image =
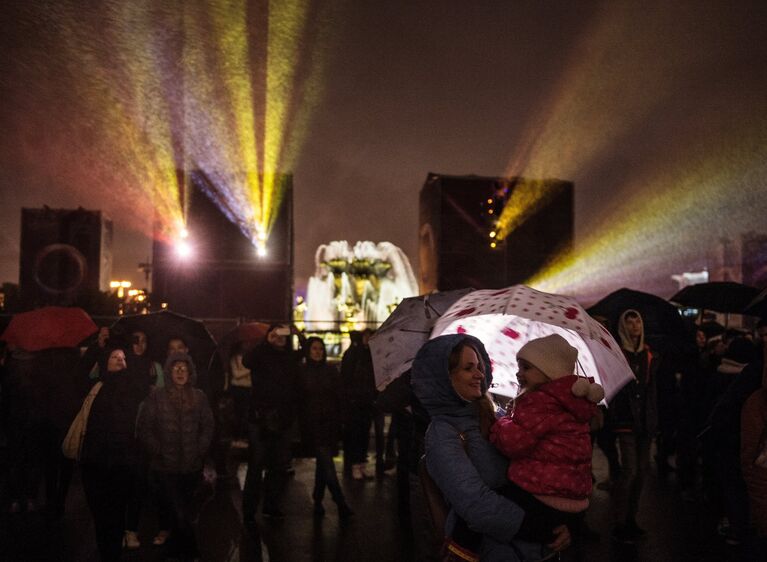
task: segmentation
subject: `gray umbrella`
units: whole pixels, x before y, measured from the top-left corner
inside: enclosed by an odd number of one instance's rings
[[[409,369],[416,354],[420,348],[429,338],[432,328],[441,315],[456,301],[474,289],[466,288],[403,299],[391,314],[371,338],[369,343],[374,367],[376,387],[381,391],[393,380]]]

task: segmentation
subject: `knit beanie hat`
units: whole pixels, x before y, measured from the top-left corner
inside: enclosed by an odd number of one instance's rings
[[[573,347],[561,336],[557,334],[547,336],[529,341],[521,347],[517,354],[517,359],[523,359],[537,368],[548,378],[552,380],[574,374],[578,351]]]
[[[574,375],[578,353],[577,349],[573,347],[561,336],[556,333],[551,335],[529,341],[521,347],[517,354],[517,359],[523,359],[537,368],[548,378],[552,380]],[[605,395],[601,385],[590,382],[586,377],[578,377],[571,389],[575,396],[584,397],[590,401],[596,403],[602,400]]]
[[[191,356],[182,352],[172,352],[167,356],[163,371],[163,372],[167,374],[166,382],[168,380],[173,366],[177,362],[184,362],[187,364],[189,373],[189,380],[187,384],[195,387],[197,383],[197,373],[195,364]]]

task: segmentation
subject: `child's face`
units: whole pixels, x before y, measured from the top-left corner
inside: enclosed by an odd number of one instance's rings
[[[517,374],[517,379],[520,386],[521,387],[527,390],[533,390],[549,380],[544,373],[524,359],[518,359],[519,370]]]

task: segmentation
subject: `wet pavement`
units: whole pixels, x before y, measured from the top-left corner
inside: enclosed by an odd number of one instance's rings
[[[284,508],[286,518],[276,521],[258,517],[255,526],[243,527],[240,513],[240,486],[237,478],[230,478],[210,487],[201,499],[204,503],[200,511],[198,534],[203,560],[219,562],[258,561],[288,562],[311,561],[414,561],[413,549],[406,530],[406,517],[398,513],[395,475],[387,473],[381,478],[358,481],[342,477],[342,485],[355,515],[347,524],[341,524],[332,501],[325,499],[326,516],[320,519],[313,517],[311,495],[315,463],[310,459],[295,459],[295,475],[288,484]],[[715,534],[716,519],[701,501],[683,502],[671,474],[667,483],[660,483],[654,471],[647,483],[638,522],[648,533],[647,538],[634,546],[619,545],[610,539],[610,493],[596,489],[586,518],[589,526],[600,537],[581,540],[561,557],[566,561],[734,561],[740,559],[738,550],[725,545],[723,538]],[[98,561],[92,523],[76,470],[63,520],[49,523],[41,512],[0,516],[0,561]],[[163,549],[150,545],[156,529],[153,506],[147,505],[143,512],[139,535],[142,545],[138,551],[124,552],[124,561],[163,560]],[[594,471],[598,480],[605,479],[606,463],[597,449],[594,460]]]

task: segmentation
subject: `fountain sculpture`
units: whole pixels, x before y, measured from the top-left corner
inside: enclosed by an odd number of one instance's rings
[[[304,321],[308,330],[346,330],[378,327],[388,316],[396,305],[404,298],[416,295],[418,287],[408,258],[400,248],[388,242],[375,243],[368,241],[359,241],[352,248],[347,241],[333,241],[318,248],[315,255],[315,273],[308,282]]]

